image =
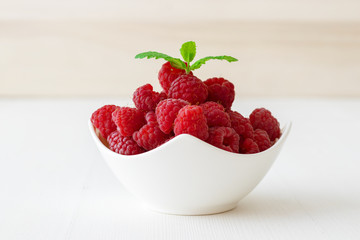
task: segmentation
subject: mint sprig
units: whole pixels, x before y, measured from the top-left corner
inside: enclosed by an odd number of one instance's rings
[[[194,58],[196,54],[196,46],[195,42],[191,41],[190,41],[183,44],[180,50],[180,52],[182,56],[185,61],[185,62],[190,63]]]
[[[184,43],[180,49],[180,52],[182,56],[184,61],[178,58],[174,58],[165,54],[153,51],[144,52],[136,55],[135,58],[137,59],[141,59],[145,58],[149,59],[151,58],[160,59],[160,58],[170,62],[170,63],[174,68],[183,69],[188,73],[194,70],[199,68],[208,61],[213,59],[220,60],[225,60],[229,62],[239,61],[235,58],[230,56],[222,55],[224,56],[210,56],[197,60],[192,66],[191,63],[195,58],[196,52],[196,45],[194,41],[189,41]]]
[[[136,55],[135,58],[143,59],[144,58],[150,59],[151,58],[159,59],[160,58],[170,62],[173,67],[180,69],[185,69],[186,67],[185,63],[180,59],[171,57],[165,54],[153,51],[147,51],[149,52],[144,52]]]
[[[222,55],[224,56],[209,56],[198,60],[189,68],[192,70],[198,69],[199,68],[208,61],[212,59],[223,60],[225,60],[229,62],[234,62],[239,60],[235,58],[230,56]]]

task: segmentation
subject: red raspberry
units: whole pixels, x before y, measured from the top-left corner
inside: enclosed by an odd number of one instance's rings
[[[133,101],[136,107],[141,110],[146,111],[150,111],[155,110],[156,106],[159,102],[160,101],[166,98],[166,94],[164,93],[160,93],[153,91],[153,88],[151,84],[146,84],[136,89],[133,95]]]
[[[131,137],[127,137],[121,136],[119,132],[118,131],[114,131],[108,136],[107,140],[109,144],[110,149],[115,152],[124,155],[132,155],[139,154],[144,152],[144,149],[139,146]]]
[[[268,134],[271,141],[274,141],[275,139],[280,137],[280,125],[276,118],[272,116],[271,112],[268,110],[264,108],[258,108],[253,111],[250,115],[250,121],[254,129],[261,129],[265,130]]]
[[[261,152],[271,147],[271,145],[272,145],[268,135],[267,132],[261,129],[256,129],[254,132],[254,140],[258,146],[259,147],[259,151]]]
[[[223,105],[226,109],[230,109],[234,100],[235,96],[234,84],[223,78],[215,78],[217,77],[208,79],[204,82],[208,87],[208,96],[207,101],[212,101],[217,102]]]
[[[155,112],[152,111],[148,112],[145,116],[145,117],[147,124],[158,124],[157,122],[157,118]]]
[[[118,107],[114,105],[105,105],[94,112],[91,117],[91,121],[94,127],[98,129],[101,135],[106,139],[110,133],[111,133],[116,130],[116,126],[114,122],[112,120],[112,114]]]
[[[258,146],[254,140],[250,138],[246,138],[244,141],[240,141],[240,153],[249,154],[253,153],[257,153],[260,152]]]
[[[168,98],[167,93],[166,95],[165,91],[161,91],[159,95],[159,97],[160,101],[159,102],[161,101]]]
[[[207,86],[199,79],[195,76],[189,75],[183,75],[179,76],[176,80],[174,80],[170,87],[168,92],[168,96],[171,98],[182,99],[187,101],[192,104],[199,104],[203,103],[206,99],[208,94]]]
[[[231,127],[239,134],[240,138],[240,139],[244,140],[246,138],[253,138],[253,133],[254,131],[249,119],[248,119],[244,117],[239,113],[238,112],[229,110],[228,113],[230,115],[231,123]]]
[[[192,135],[202,140],[206,141],[209,135],[208,130],[208,126],[206,120],[206,118],[201,107],[200,106],[192,105],[188,105],[184,107],[179,111],[174,123],[174,130],[175,136],[179,135],[184,133]]]
[[[134,132],[138,130],[146,123],[145,121],[144,114],[142,111],[135,108],[125,107],[121,107],[117,109],[117,110],[113,112],[112,118],[116,125],[118,130],[122,136],[131,136]]]
[[[146,118],[148,122],[147,124],[142,127],[139,131],[134,132],[133,137],[133,138],[137,143],[139,145],[145,149],[147,150],[151,150],[159,146],[165,142],[169,137],[170,139],[170,135],[163,133],[160,129],[158,124],[156,120],[156,116],[154,112],[150,112],[146,114]]]
[[[233,128],[227,127],[213,127],[209,129],[209,137],[207,141],[209,143],[212,145],[230,152],[233,152],[238,153],[239,151],[239,141],[240,137],[239,136]]]
[[[158,77],[160,84],[167,94],[172,82],[181,75],[187,74],[186,73],[186,71],[182,69],[178,69],[171,66],[170,62],[166,62],[166,63],[162,65],[162,67],[159,72]],[[189,74],[192,75],[193,75],[191,71]]]
[[[226,113],[224,107],[220,104],[213,102],[206,102],[200,105],[201,106],[203,110],[207,120],[207,123],[209,127],[220,126],[230,127],[231,125],[230,117],[228,113]]]
[[[156,110],[156,114],[157,120],[159,124],[160,129],[165,133],[170,133],[173,129],[174,121],[180,109],[185,106],[190,104],[188,102],[181,99],[173,99],[169,98],[162,101],[157,105]]]

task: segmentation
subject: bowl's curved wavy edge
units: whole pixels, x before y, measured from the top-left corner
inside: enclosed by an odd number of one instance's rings
[[[233,153],[219,148],[212,145],[193,136],[188,134],[182,134],[177,136],[165,143],[158,147],[154,149],[140,154],[134,155],[122,155],[112,151],[102,143],[96,134],[94,127],[89,119],[88,123],[91,134],[98,147],[102,148],[102,150],[112,155],[117,158],[120,157],[123,159],[137,159],[141,156],[144,156],[148,154],[153,154],[158,151],[162,151],[167,148],[168,145],[177,144],[180,142],[185,140],[194,142],[194,144],[198,144],[202,145],[206,147],[211,151],[217,151],[222,152],[222,154],[234,156],[235,155],[240,156],[257,157],[270,151],[271,151],[284,142],[288,136],[290,131],[292,127],[292,121],[287,122],[281,130],[281,135],[279,139],[275,143],[275,144],[268,149],[264,151],[257,153],[251,154],[247,154]]]
[[[107,148],[99,139],[90,120],[89,129],[100,152],[112,171],[126,189],[152,209],[161,212],[183,215],[197,215],[217,213],[231,208],[252,191],[263,179],[274,162],[289,134],[292,125],[289,121],[282,129],[282,135],[270,149],[256,154],[244,154],[232,153],[213,146],[197,138],[187,134],[182,134],[153,150],[141,154],[128,156],[116,153]],[[199,161],[192,161],[193,152],[206,155],[206,157],[195,158]],[[174,154],[172,161],[168,161],[169,152]],[[223,181],[212,182],[220,176]],[[199,173],[206,177],[198,178]],[[166,182],[162,179],[171,179]],[[198,191],[201,187],[202,191]]]

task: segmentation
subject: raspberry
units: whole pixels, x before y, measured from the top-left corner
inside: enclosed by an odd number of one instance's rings
[[[230,117],[228,113],[226,113],[224,107],[220,104],[213,102],[206,102],[200,105],[200,107],[202,107],[205,116],[207,120],[208,127],[219,126],[231,127]]]
[[[153,91],[153,88],[151,84],[146,84],[136,89],[133,95],[133,101],[136,107],[139,109],[147,112],[148,111],[155,110],[156,106],[158,102],[166,98],[166,94],[164,93],[160,93]]]
[[[116,130],[116,126],[114,122],[112,120],[112,114],[118,107],[114,105],[105,105],[94,112],[91,117],[91,121],[94,127],[98,129],[103,138],[107,138],[109,134]]]
[[[227,127],[213,127],[209,129],[209,137],[207,141],[209,143],[212,145],[230,152],[233,152],[238,153],[239,151],[239,141],[240,137],[239,136],[233,128]]]
[[[206,99],[208,94],[208,91],[206,85],[199,79],[195,76],[189,75],[182,75],[177,78],[177,79],[173,81],[170,87],[168,92],[168,96],[171,98],[182,99],[187,101],[192,104],[199,104],[203,103]]]
[[[165,91],[161,91],[159,95],[159,100],[160,98],[159,102],[163,100],[168,98],[167,93],[166,95]]]
[[[208,87],[208,96],[207,101],[212,101],[217,102],[223,105],[226,109],[230,109],[234,100],[235,96],[234,84],[223,78],[215,78],[217,77],[208,79],[204,82]]]
[[[246,138],[244,141],[240,141],[240,153],[249,154],[253,153],[257,153],[260,152],[258,146],[254,140],[250,138]]]
[[[160,84],[164,90],[166,94],[167,94],[172,82],[177,78],[182,75],[186,74],[186,71],[182,69],[178,69],[171,66],[170,62],[166,62],[166,63],[162,65],[162,67],[159,72],[158,77]],[[189,74],[192,75],[193,75],[191,71]]]
[[[266,131],[260,129],[256,129],[254,132],[254,140],[258,146],[260,152],[265,150],[271,147],[271,145],[272,145],[268,135]]]
[[[117,110],[113,112],[112,118],[116,125],[118,130],[122,136],[131,136],[134,132],[138,130],[146,123],[145,121],[144,114],[142,111],[135,108],[125,107],[121,107],[117,109]]]
[[[229,110],[228,113],[230,117],[231,121],[231,127],[239,134],[240,138],[240,139],[244,140],[246,138],[253,138],[253,133],[254,131],[249,119],[248,119],[244,117],[239,113],[238,112]]]
[[[169,137],[170,139],[170,135],[163,133],[160,129],[158,124],[156,120],[156,116],[154,112],[148,112],[146,116],[148,123],[142,127],[139,131],[134,132],[133,137],[137,144],[147,150],[151,150],[159,146],[165,142]]]
[[[275,139],[280,137],[280,125],[276,118],[273,117],[270,111],[264,108],[258,108],[253,111],[250,115],[250,121],[254,129],[260,129],[265,130],[268,134],[271,141],[274,141]]]
[[[145,116],[145,117],[147,124],[158,124],[157,122],[157,118],[155,113],[152,111],[148,112]]]
[[[165,133],[170,133],[173,129],[174,121],[177,115],[179,110],[183,107],[187,105],[189,105],[189,103],[181,99],[173,99],[169,98],[162,101],[157,105],[156,110],[156,114],[157,120],[159,124],[160,129]]]
[[[208,126],[206,120],[206,118],[201,107],[200,106],[192,105],[188,105],[184,107],[179,111],[174,123],[174,130],[175,136],[179,135],[184,133],[192,135],[202,140],[206,141],[209,135],[208,130]]]
[[[124,155],[132,155],[139,154],[144,152],[144,149],[139,146],[131,137],[127,137],[121,136],[119,132],[118,131],[114,131],[108,136],[107,140],[109,144],[110,149],[115,152]]]

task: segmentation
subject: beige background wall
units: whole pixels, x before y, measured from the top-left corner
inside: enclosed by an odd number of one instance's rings
[[[75,0],[71,1],[39,0],[28,1],[22,0],[8,1],[0,0],[0,96],[129,96],[136,87],[148,82],[153,84],[158,91],[157,72],[163,62],[159,60],[135,60],[134,56],[141,51],[158,50],[179,57],[178,49],[183,41],[194,40],[198,45],[198,56],[227,54],[239,58],[237,63],[210,62],[195,72],[202,80],[214,76],[222,76],[236,83],[238,96],[293,96],[360,97],[360,1],[287,1],[283,0],[271,1],[222,1],[182,1],[182,6],[164,1],[151,1]]]

